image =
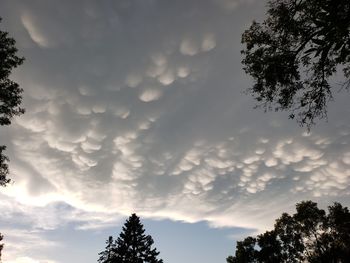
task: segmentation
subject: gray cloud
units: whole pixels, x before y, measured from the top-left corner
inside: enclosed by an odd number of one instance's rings
[[[11,17],[8,29],[16,33],[18,44],[27,61],[14,75],[25,91],[24,102],[27,112],[1,135],[9,143],[8,150],[11,160],[11,169],[15,183],[1,192],[9,201],[3,201],[8,219],[14,216],[19,208],[23,216],[29,215],[30,223],[42,228],[57,227],[78,217],[83,219],[80,227],[84,229],[106,226],[133,211],[150,218],[167,218],[192,222],[206,220],[213,226],[235,226],[264,229],[283,211],[290,210],[297,201],[312,198],[324,204],[334,200],[344,201],[347,206],[350,187],[349,115],[346,99],[340,97],[330,108],[330,123],[318,125],[309,135],[280,113],[265,114],[253,108],[253,101],[241,92],[249,86],[249,81],[242,71],[240,63],[240,33],[258,12],[240,1],[217,0],[209,1],[107,1],[102,4],[92,1],[44,1],[15,1],[4,1],[0,7]],[[57,203],[64,203],[70,207],[69,211],[57,211]],[[39,210],[46,214],[45,223],[36,215]],[[61,212],[59,220],[53,218]]]

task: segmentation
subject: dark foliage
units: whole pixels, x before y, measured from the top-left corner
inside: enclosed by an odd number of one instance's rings
[[[108,241],[107,239],[106,244],[107,244],[105,250],[99,253],[100,257],[98,260],[98,262],[105,263],[112,263],[115,257],[115,250],[116,246],[112,236],[109,236]]]
[[[276,262],[294,263],[298,262],[321,263],[344,263],[349,262],[350,254],[350,213],[347,207],[342,207],[340,203],[335,203],[328,208],[328,214],[323,210],[318,208],[316,203],[309,201],[305,201],[296,205],[297,212],[293,215],[285,213],[276,221],[274,229],[257,236],[257,238],[249,237],[237,243],[235,256],[231,256],[227,258],[227,263],[272,263]]]
[[[1,261],[2,250],[4,246],[4,245],[5,244],[0,244],[0,263]],[[2,241],[3,240],[3,236],[0,232],[0,241]]]
[[[0,146],[0,186],[6,186],[10,181],[11,180],[7,178],[8,172],[9,174],[8,166],[7,161],[8,163],[8,158],[7,156],[3,154],[3,150],[7,149],[6,148],[6,146]]]
[[[100,253],[101,256],[98,262],[103,263],[161,263],[164,261],[156,258],[159,254],[155,248],[151,249],[154,242],[150,235],[144,235],[145,231],[143,226],[139,218],[136,214],[132,214],[126,222],[120,235],[114,243],[112,237],[109,237],[106,243],[107,243],[106,250]]]
[[[256,262],[256,252],[255,248],[256,242],[256,238],[251,237],[247,237],[242,241],[238,241],[237,243],[236,252],[236,256],[234,257],[230,256],[227,258],[227,262],[230,263],[239,263],[252,262]]]
[[[290,118],[296,118],[301,125],[306,125],[309,129],[315,120],[326,117],[327,111],[327,105],[332,96],[332,88],[328,79],[337,72],[342,71],[344,75],[344,81],[340,86],[348,89],[350,85],[350,0],[270,0],[268,4],[267,19],[261,23],[253,22],[249,29],[242,34],[242,42],[246,48],[242,51],[243,57],[244,70],[254,78],[254,86],[248,90],[258,102],[257,106],[261,106],[268,110],[285,110],[290,111]]]
[[[16,56],[18,50],[15,46],[15,40],[7,35],[8,33],[0,30],[0,125],[10,125],[13,117],[24,113],[24,109],[20,107],[22,100],[22,90],[17,83],[9,79],[12,70],[23,63],[24,58]],[[6,146],[0,146],[0,185],[5,186],[10,180],[6,178],[8,171],[8,165],[7,167],[8,158],[3,154],[3,150],[5,150]],[[1,23],[1,17],[0,20]]]

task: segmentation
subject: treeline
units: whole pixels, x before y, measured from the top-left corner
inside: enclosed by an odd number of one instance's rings
[[[292,215],[284,212],[281,217],[277,219],[273,229],[255,237],[248,237],[241,241],[237,242],[235,256],[231,256],[227,258],[227,263],[256,263],[260,262],[267,263],[277,263],[281,262],[290,263],[304,262],[315,263],[343,263],[350,262],[350,214],[348,208],[343,206],[339,203],[335,203],[328,207],[328,214],[324,210],[318,208],[316,203],[309,201],[304,201],[296,205],[296,213]]]
[[[325,210],[318,208],[317,203],[310,201],[304,201],[296,205],[296,213],[292,215],[284,212],[281,217],[277,219],[273,230],[266,232],[255,237],[250,236],[241,241],[237,242],[235,256],[229,256],[226,263],[296,263],[300,262],[311,263],[344,263],[349,262],[350,256],[350,214],[348,208],[343,206],[339,203],[335,203],[328,207],[328,214]],[[111,235],[107,240],[105,250],[100,253],[98,263],[162,263],[163,261],[158,258],[159,253],[156,248],[152,248],[153,240],[151,236],[145,234],[144,228],[136,214],[132,214],[125,224],[119,237],[115,241]]]

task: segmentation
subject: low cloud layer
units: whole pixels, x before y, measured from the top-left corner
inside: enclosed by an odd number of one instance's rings
[[[319,125],[308,134],[294,122],[286,119],[286,115],[252,110],[254,103],[243,91],[251,84],[240,66],[240,35],[245,26],[260,12],[252,11],[250,2],[221,0],[193,1],[108,1],[102,4],[95,1],[30,1],[3,1],[2,5],[5,26],[16,37],[18,47],[27,60],[13,75],[24,89],[25,115],[17,118],[11,128],[1,129],[1,137],[6,142],[14,184],[2,190],[2,211],[6,211],[1,221],[16,219],[18,224],[31,225],[33,229],[45,230],[58,227],[74,221],[83,229],[94,229],[116,223],[124,216],[136,212],[145,217],[158,219],[163,218],[193,222],[204,220],[213,226],[236,226],[259,229],[271,226],[274,218],[284,211],[290,211],[295,203],[304,199],[313,199],[325,205],[338,199],[348,205],[350,190],[349,111],[344,98],[338,98],[330,107],[330,121]],[[17,235],[9,231],[9,251]]]

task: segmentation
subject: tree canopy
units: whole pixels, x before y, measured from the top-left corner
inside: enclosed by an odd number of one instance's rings
[[[20,107],[22,100],[22,90],[17,83],[9,79],[12,70],[23,63],[24,59],[23,57],[19,57],[16,55],[18,50],[15,46],[15,41],[13,38],[9,37],[7,32],[0,30],[0,125],[10,125],[13,117],[24,113],[24,109]],[[7,146],[0,146],[0,186],[4,186],[11,181],[7,177],[9,172],[7,163],[9,159],[3,153]],[[0,20],[1,23],[1,17]]]
[[[335,203],[328,207],[328,214],[323,210],[318,208],[316,203],[309,201],[304,201],[296,205],[296,212],[293,216],[283,212],[281,217],[277,219],[273,230],[261,234],[256,237],[248,237],[237,243],[235,256],[231,256],[227,258],[227,263],[279,263],[283,262],[288,263],[306,262],[313,263],[346,263],[350,257],[350,214],[348,208],[343,206],[339,203]]]
[[[4,246],[4,245],[5,244],[0,244],[0,263],[1,261],[2,250]],[[3,236],[0,232],[0,241],[2,241],[3,240]]]
[[[145,235],[145,231],[140,219],[136,214],[132,214],[123,226],[122,231],[116,241],[113,241],[113,237],[111,235],[106,242],[107,245],[105,250],[99,253],[100,257],[98,262],[103,263],[161,263],[164,261],[161,259],[157,259],[159,253],[156,248],[152,248],[154,241],[150,235]]]
[[[338,88],[344,88],[349,89],[350,83],[350,0],[270,0],[268,4],[267,19],[261,23],[253,21],[252,26],[242,34],[242,43],[246,45],[242,51],[244,68],[245,72],[252,76],[254,82],[253,87],[247,90],[257,101],[257,107],[261,106],[267,110],[290,111],[290,118],[296,118],[301,125],[306,125],[309,129],[315,120],[327,117],[327,105],[332,96],[334,88],[330,84],[330,78],[337,72],[343,72],[342,80]]]

